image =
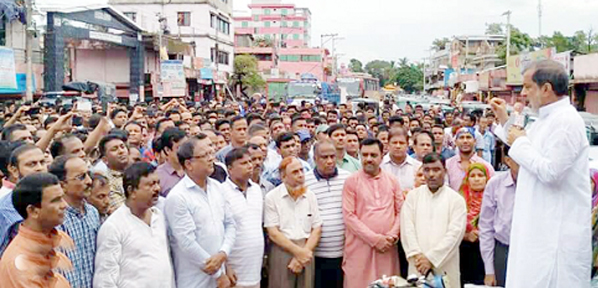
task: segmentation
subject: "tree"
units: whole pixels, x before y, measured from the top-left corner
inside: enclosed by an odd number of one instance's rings
[[[266,83],[259,73],[258,68],[258,61],[255,56],[247,55],[239,55],[234,58],[234,73],[233,77],[234,85],[240,85],[242,93],[247,96],[245,88],[250,88],[254,92],[260,91],[264,88]]]
[[[506,34],[503,30],[502,25],[499,23],[489,23],[491,24],[487,24],[487,26],[485,34],[488,35],[501,35]]]
[[[348,67],[351,72],[361,73],[364,72],[362,62],[356,59],[351,59]]]
[[[404,58],[399,60],[399,66],[396,70],[396,74],[393,79],[393,82],[396,82],[406,93],[412,93],[423,90],[423,74],[421,65],[416,65],[408,63],[407,59]]]
[[[444,37],[445,38],[441,38],[435,39],[432,43],[432,49],[436,50],[437,51],[444,50],[446,46],[446,44],[450,42],[450,41],[448,38]]]
[[[373,60],[375,61],[368,62],[365,67],[365,71],[371,75],[379,79],[380,81],[380,85],[382,86],[386,85],[390,78],[391,73],[392,69],[391,63],[383,60]]]

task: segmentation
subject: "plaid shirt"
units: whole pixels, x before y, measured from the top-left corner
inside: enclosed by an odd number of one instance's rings
[[[76,248],[72,250],[64,251],[73,264],[73,270],[63,273],[73,288],[85,288],[92,287],[94,270],[94,265],[96,249],[96,240],[98,231],[100,227],[100,219],[98,211],[88,203],[84,202],[85,212],[83,215],[78,209],[68,206],[65,212],[64,223],[57,228],[67,233],[74,241]]]
[[[18,231],[18,224],[23,220],[22,218],[15,209],[12,202],[12,192],[5,195],[0,198],[0,258],[10,242],[16,235]]]
[[[110,191],[110,211],[116,211],[119,207],[123,205],[126,199],[124,192],[123,183],[123,173],[113,170],[109,168],[106,175],[109,181]]]

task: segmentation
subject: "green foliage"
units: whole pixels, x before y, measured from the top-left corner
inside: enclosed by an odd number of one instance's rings
[[[451,40],[446,37],[442,38],[439,38],[434,40],[432,44],[432,49],[434,49],[438,51],[446,49],[445,48],[447,43],[451,42],[449,41]]]
[[[261,91],[265,87],[266,83],[259,73],[258,68],[258,62],[256,56],[246,55],[237,55],[234,60],[234,78],[235,84],[250,88],[254,91]]]
[[[365,67],[365,71],[371,75],[379,79],[380,81],[380,85],[382,86],[386,85],[394,74],[394,62],[392,63],[387,61],[381,60],[373,60],[375,61],[368,62]]]
[[[358,73],[364,72],[362,62],[356,59],[351,59],[348,67],[351,72],[360,72]]]
[[[396,74],[394,75],[393,82],[396,82],[405,92],[409,93],[413,93],[418,91],[422,91],[423,87],[423,73],[421,65],[416,65],[408,63],[407,58],[402,58],[399,62],[399,66],[396,70]]]

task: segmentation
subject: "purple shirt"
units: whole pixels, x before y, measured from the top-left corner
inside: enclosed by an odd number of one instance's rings
[[[170,162],[165,162],[156,169],[159,177],[161,190],[160,195],[166,197],[171,189],[186,175],[184,173],[178,174],[176,170],[168,163]]]
[[[479,230],[480,250],[484,262],[486,274],[494,274],[494,257],[495,239],[506,245],[509,245],[511,226],[515,196],[516,185],[513,179],[510,171],[504,171],[496,174],[488,183],[484,192],[481,210],[479,218]]]
[[[461,157],[459,153],[446,161],[446,166],[448,178],[448,183],[451,188],[455,191],[459,191],[462,183],[467,173],[461,169]],[[472,163],[481,163],[485,165],[491,177],[494,175],[494,170],[491,164],[486,161],[482,158],[474,154],[469,161]]]

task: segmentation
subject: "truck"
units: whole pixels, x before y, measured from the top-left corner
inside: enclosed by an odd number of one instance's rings
[[[295,104],[299,104],[303,101],[314,103],[316,99],[323,101],[336,103],[340,103],[340,93],[337,85],[333,83],[321,82],[312,74],[303,74],[300,80],[294,80],[289,82],[287,86],[287,101]]]

